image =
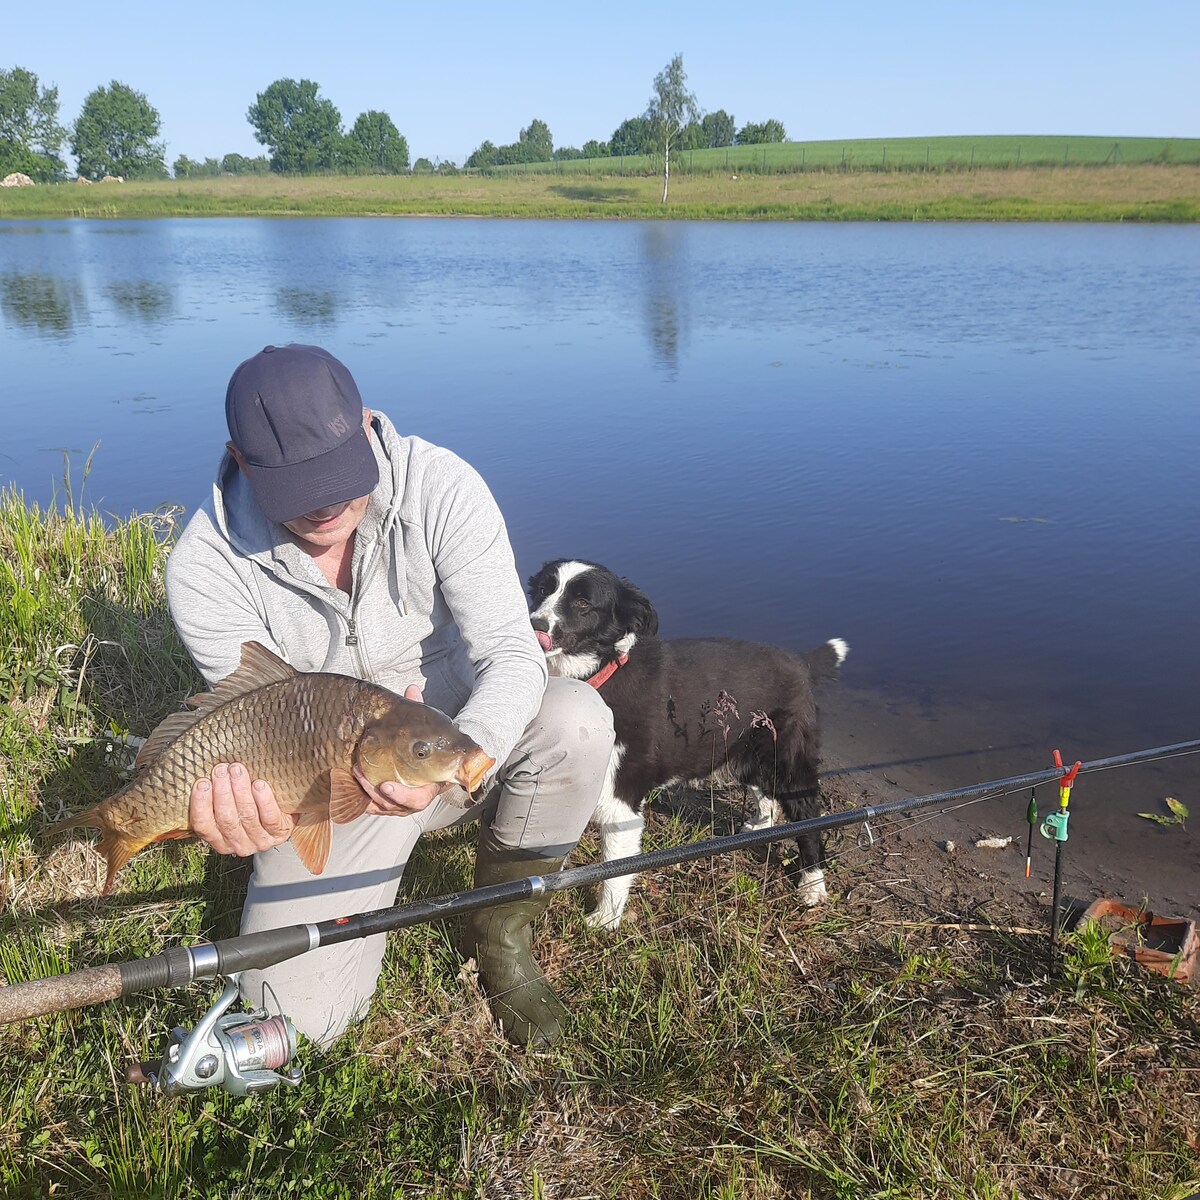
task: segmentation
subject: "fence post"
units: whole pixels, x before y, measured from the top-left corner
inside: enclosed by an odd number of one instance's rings
[[[1021,144],[1018,144],[1017,149],[1016,161],[1016,165],[1019,169],[1021,161]]]

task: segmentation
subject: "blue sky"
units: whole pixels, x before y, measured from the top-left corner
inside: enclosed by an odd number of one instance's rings
[[[0,67],[23,66],[60,89],[61,119],[71,123],[90,89],[117,79],[143,92],[161,115],[168,158],[262,153],[244,114],[257,95],[278,77],[313,78],[349,126],[364,109],[386,110],[409,141],[411,155],[460,161],[483,140],[508,143],[536,116],[549,123],[556,145],[580,145],[589,138],[606,139],[621,121],[644,110],[654,74],[679,52],[701,107],[730,111],[738,124],[778,117],[794,139],[990,134],[1200,136],[1199,3],[1064,2],[856,3],[633,3],[617,0],[606,5],[464,3],[412,6],[375,0],[209,1],[205,5],[57,0],[49,9],[29,3],[6,6],[0,38]]]

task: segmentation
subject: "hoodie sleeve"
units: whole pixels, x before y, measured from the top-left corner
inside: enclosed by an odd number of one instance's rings
[[[256,603],[256,590],[252,578],[253,564],[233,553],[216,533],[207,510],[198,510],[169,556],[166,571],[166,588],[169,611],[178,632],[197,668],[211,687],[239,667],[241,643],[254,640],[286,659],[282,650],[275,642]]]
[[[456,717],[456,723],[502,764],[541,705],[547,678],[544,655],[535,638],[503,518],[486,484],[467,463],[445,450],[427,464],[422,488],[425,538],[442,593],[477,673],[471,696]]]

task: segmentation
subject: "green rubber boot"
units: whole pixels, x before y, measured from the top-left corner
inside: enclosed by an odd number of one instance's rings
[[[531,955],[531,923],[547,907],[548,895],[521,900],[466,914],[462,932],[463,957],[474,957],[493,1015],[505,1036],[516,1045],[543,1048],[560,1042],[568,1013],[545,979]],[[529,851],[506,848],[496,842],[490,829],[482,829],[479,840],[474,882],[476,887],[515,881],[534,875],[546,875],[560,870],[564,860],[533,856]]]

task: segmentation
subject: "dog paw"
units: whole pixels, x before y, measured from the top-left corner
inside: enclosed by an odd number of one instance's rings
[[[615,932],[620,924],[622,915],[620,911],[613,912],[612,910],[601,907],[585,915],[585,923],[589,928]]]
[[[828,894],[826,889],[823,870],[819,869],[810,869],[801,873],[798,889],[799,902],[806,907],[812,907],[828,901]]]
[[[745,833],[757,831],[769,828],[773,826],[774,822],[771,816],[758,816],[747,818],[740,827],[740,832]]]

